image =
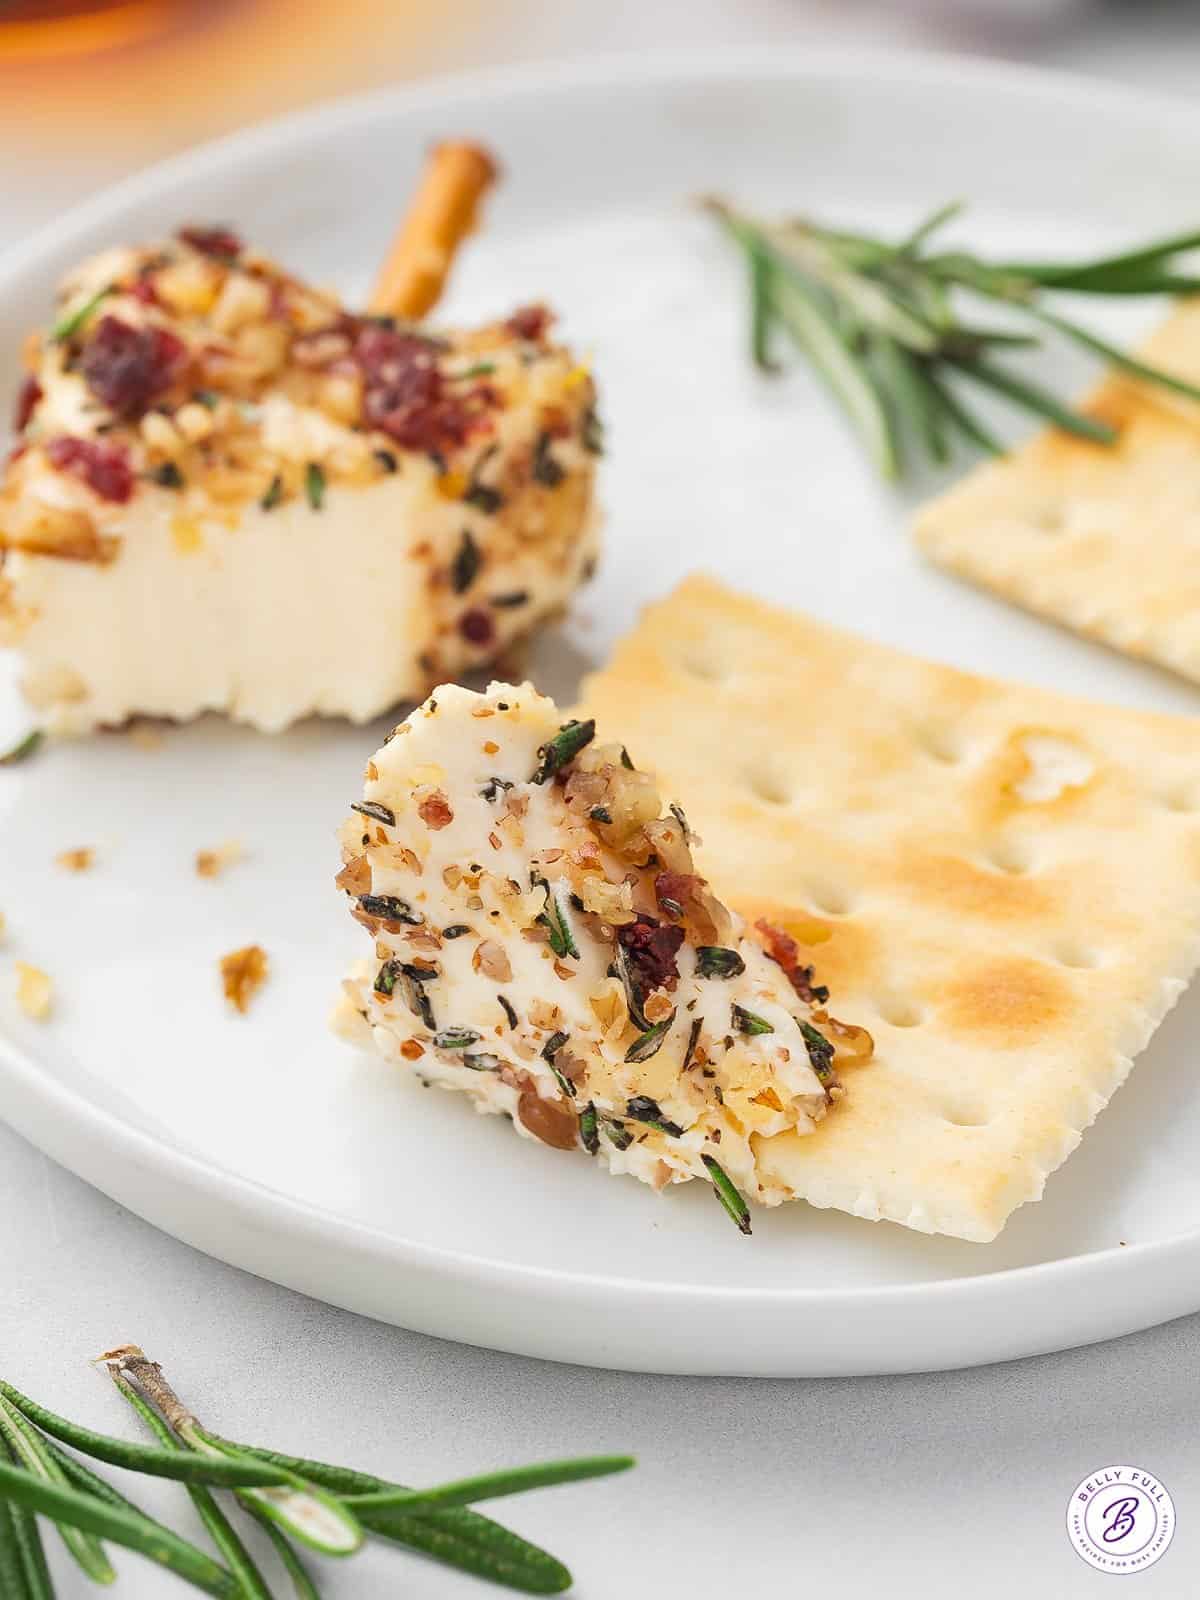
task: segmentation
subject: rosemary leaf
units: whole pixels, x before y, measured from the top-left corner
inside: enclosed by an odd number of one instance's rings
[[[423,1511],[445,1506],[461,1506],[541,1488],[609,1475],[627,1470],[636,1464],[631,1456],[597,1456],[550,1462],[510,1469],[451,1482],[425,1490],[393,1490],[346,1496],[347,1504],[356,1510],[392,1510]]]
[[[17,1533],[16,1516],[24,1509],[0,1498],[0,1594],[11,1596],[13,1600],[34,1600],[33,1593],[29,1585],[26,1567]],[[4,1465],[11,1465],[5,1456]]]
[[[243,1600],[243,1591],[235,1577],[204,1554],[163,1527],[70,1486],[51,1483],[5,1461],[0,1461],[0,1500],[24,1506],[57,1522],[124,1546],[158,1563],[219,1600]]]
[[[715,1193],[723,1206],[743,1234],[750,1235],[752,1231],[749,1208],[745,1200],[715,1158],[704,1153],[701,1158],[710,1175]]]
[[[319,1592],[296,1552],[277,1524],[257,1502],[239,1493],[237,1497],[244,1511],[260,1524],[291,1581],[296,1600],[320,1600]]]
[[[550,1554],[493,1521],[467,1509],[447,1507],[419,1515],[371,1510],[359,1512],[359,1519],[370,1532],[419,1551],[446,1564],[529,1594],[557,1594],[571,1585],[570,1571]],[[404,1486],[349,1468],[245,1445],[236,1448],[262,1461],[292,1471],[334,1493],[345,1496],[388,1490],[404,1490]]]
[[[135,1472],[187,1482],[227,1487],[244,1487],[285,1483],[287,1475],[260,1461],[243,1459],[239,1461],[181,1455],[98,1433],[63,1418],[32,1400],[6,1381],[0,1379],[0,1393],[28,1420],[47,1433],[92,1457]]]
[[[1194,401],[1200,401],[1200,387],[1189,383],[1162,369],[1152,367],[1128,355],[1085,329],[1042,308],[1030,307],[1029,312],[1076,343],[1105,359],[1118,368],[1145,381],[1178,393]]]
[[[948,420],[957,428],[961,435],[985,453],[995,455],[1003,455],[1003,447],[962,403],[949,387],[926,367],[923,371],[924,382],[936,395]]]
[[[62,343],[71,338],[85,326],[101,303],[114,291],[115,285],[109,284],[100,289],[73,309],[62,316],[52,327],[49,336],[51,343]]]
[[[68,1489],[65,1476],[46,1448],[39,1434],[6,1398],[0,1396],[0,1433],[16,1466],[13,1470],[22,1470],[55,1488]],[[116,1574],[99,1539],[92,1533],[67,1520],[58,1524],[58,1531],[68,1551],[85,1574],[94,1582],[107,1585],[116,1581]]]
[[[237,1581],[242,1600],[273,1600],[270,1592],[252,1557],[220,1508],[210,1490],[200,1485],[189,1485],[187,1492],[203,1525]],[[165,1450],[185,1453],[188,1447],[177,1439],[169,1427],[141,1395],[124,1373],[114,1366],[109,1366],[109,1373],[118,1391],[140,1417]]]
[[[363,1530],[355,1517],[347,1511],[343,1501],[298,1475],[289,1473],[286,1485],[239,1490],[238,1499],[252,1503],[287,1535],[321,1554],[340,1558],[356,1553],[363,1544]],[[192,1449],[203,1455],[240,1459],[240,1451],[192,1421],[179,1426],[178,1433]]]
[[[1102,445],[1110,445],[1116,441],[1116,431],[1105,423],[1075,411],[1038,386],[984,360],[967,361],[950,358],[953,365],[966,376],[1039,415],[1069,433]]]
[[[1005,263],[1002,271],[1028,278],[1044,286],[1058,286],[1068,282],[1073,285],[1082,279],[1103,278],[1112,273],[1123,273],[1133,269],[1156,266],[1170,256],[1200,248],[1200,230],[1194,229],[1119,254],[1082,262],[1027,262]]]
[[[19,764],[33,756],[44,741],[44,732],[39,729],[34,729],[6,751],[0,755],[0,766],[10,766]]]
[[[55,1600],[55,1594],[36,1517],[28,1508],[14,1505],[7,1508],[12,1516],[15,1538],[22,1565],[26,1596],[31,1600]]]
[[[782,323],[831,390],[861,438],[875,466],[887,479],[899,476],[899,462],[892,419],[874,381],[862,363],[852,355],[838,327],[811,293],[801,288],[794,279],[779,279],[772,297]]]

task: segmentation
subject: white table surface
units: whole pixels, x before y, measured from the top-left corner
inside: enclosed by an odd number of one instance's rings
[[[120,1209],[0,1127],[0,1370],[32,1394],[99,1427],[125,1428],[124,1410],[86,1360],[113,1343],[136,1340],[158,1357],[202,1416],[230,1435],[373,1469],[412,1482],[577,1451],[630,1450],[641,1458],[637,1472],[606,1483],[559,1489],[509,1503],[508,1520],[573,1566],[581,1600],[687,1594],[703,1600],[738,1600],[744,1595],[868,1597],[1086,1597],[1110,1592],[1111,1580],[1083,1566],[1063,1534],[1065,1501],[1078,1479],[1109,1462],[1131,1461],[1159,1474],[1174,1496],[1180,1528],[1164,1561],[1132,1582],[1138,1600],[1195,1593],[1200,1547],[1200,1316],[1084,1351],[951,1375],[813,1382],[655,1378],[559,1367],[420,1338],[319,1304],[206,1259]],[[677,38],[680,7],[669,0],[552,6],[495,0],[468,33],[415,63],[422,71],[493,60],[658,46]],[[1149,87],[1193,91],[1200,18],[1164,4],[1096,8],[1084,27],[1000,41],[959,11],[957,36]],[[933,6],[697,0],[686,9],[689,42],[949,43]],[[476,1582],[380,1547],[347,1566],[326,1566],[330,1600],[483,1595]],[[91,186],[131,165],[100,150],[79,166],[41,173],[36,185],[0,165],[0,248]],[[132,1557],[118,1557],[126,1600],[189,1592]],[[178,1490],[136,1487],[142,1502],[187,1529],[191,1512]],[[62,1597],[83,1592],[65,1572]]]

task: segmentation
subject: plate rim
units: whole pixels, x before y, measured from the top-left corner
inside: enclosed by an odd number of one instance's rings
[[[1200,1227],[1163,1239],[946,1279],[832,1289],[679,1284],[502,1262],[461,1250],[406,1240],[172,1145],[41,1069],[36,1055],[0,1034],[0,1079],[6,1120],[39,1149],[155,1225],[247,1271],[261,1270],[238,1259],[239,1249],[210,1244],[211,1228],[158,1222],[139,1205],[140,1179],[147,1176],[178,1199],[271,1227],[280,1239],[299,1244],[319,1235],[354,1260],[408,1270],[453,1291],[524,1287],[552,1305],[633,1312],[691,1307],[810,1323],[812,1313],[897,1314],[949,1308],[971,1320],[1036,1295],[1046,1286],[1068,1288],[1089,1306],[1107,1300],[1107,1324],[1094,1335],[1080,1334],[1077,1314],[1070,1345],[1126,1333],[1200,1308],[1200,1289],[1172,1293],[1166,1279],[1184,1280],[1200,1263]],[[576,87],[619,91],[651,85],[735,84],[739,79],[806,80],[829,76],[963,86],[1057,96],[1077,107],[1154,120],[1167,139],[1175,127],[1195,133],[1200,116],[1185,97],[1022,63],[918,50],[707,48],[682,52],[606,53],[585,60],[541,59],[438,76],[339,97],[252,124],[162,160],[99,191],[0,255],[0,294],[119,211],[231,166],[253,165],[298,140],[370,121],[381,112],[415,114],[466,97],[520,99]],[[843,1365],[806,1358],[754,1358],[738,1372],[787,1375],[945,1369],[1065,1348],[1063,1341],[1016,1338],[955,1350],[927,1364]],[[599,1364],[645,1370],[689,1372],[730,1370],[719,1365],[646,1366],[621,1346]],[[499,1339],[494,1347],[568,1360],[579,1359],[551,1341]],[[419,1315],[391,1319],[445,1337],[458,1337],[435,1319]],[[274,1279],[309,1292],[293,1272]],[[338,1303],[377,1313],[342,1293]]]

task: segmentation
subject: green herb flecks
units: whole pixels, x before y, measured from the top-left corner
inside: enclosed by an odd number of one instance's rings
[[[220,397],[215,391],[204,389],[196,389],[189,395],[192,401],[211,411],[216,409],[219,403]]]
[[[634,1026],[644,1032],[650,1029],[650,1023],[643,1010],[644,996],[625,947],[618,939],[615,949],[614,962],[609,974],[619,978],[622,984],[630,1019]]]
[[[480,1041],[481,1035],[471,1028],[451,1028],[434,1034],[433,1043],[437,1049],[456,1051],[467,1050],[469,1046]]]
[[[584,417],[581,433],[581,441],[585,449],[594,455],[603,456],[605,446],[605,434],[604,425],[594,408],[589,408]]]
[[[35,729],[24,736],[14,745],[0,755],[0,767],[14,766],[31,758],[43,744],[45,737],[43,730]]]
[[[489,603],[492,607],[502,609],[515,609],[528,603],[530,596],[528,591],[522,590],[489,597]]]
[[[535,446],[532,463],[532,475],[535,481],[548,488],[557,488],[565,478],[566,472],[563,466],[551,454],[551,435],[543,430],[538,436]]]
[[[499,446],[493,442],[477,459],[472,469],[467,487],[462,496],[462,501],[489,516],[496,513],[504,506],[504,496],[498,489],[483,482],[481,476],[484,469],[498,452]]]
[[[82,330],[105,299],[115,292],[116,284],[108,284],[63,315],[52,327],[49,337],[52,343],[64,343]]]
[[[541,1050],[541,1056],[549,1065],[559,1088],[567,1099],[574,1100],[576,1096],[575,1085],[567,1075],[557,1064],[556,1058],[559,1052],[569,1042],[569,1034],[563,1031],[557,1031],[547,1039]]]
[[[498,994],[497,999],[508,1021],[510,1028],[515,1030],[518,1026],[518,1017],[515,1009],[507,998],[503,994]]]
[[[550,946],[556,956],[579,958],[579,950],[556,888],[544,878],[534,873],[531,877],[531,886],[544,888],[546,896],[545,908],[534,920],[547,928]]]
[[[743,974],[745,970],[745,962],[741,955],[731,948],[715,946],[699,946],[696,950],[696,969],[698,977],[731,979]]]
[[[447,375],[456,380],[462,380],[473,379],[494,374],[497,369],[495,362],[480,361],[461,371]]]
[[[599,1121],[594,1102],[589,1102],[579,1114],[579,1130],[580,1140],[587,1153],[594,1156],[599,1152]]]
[[[608,1119],[603,1126],[604,1134],[619,1152],[627,1150],[634,1141],[633,1136],[622,1122]]]
[[[626,1115],[672,1137],[679,1137],[685,1131],[680,1125],[665,1117],[657,1100],[649,1095],[639,1095],[628,1099],[626,1106]],[[668,1022],[656,1026],[662,1028],[669,1027],[671,1018]],[[631,1059],[627,1053],[626,1060]],[[643,1056],[634,1059],[645,1059]]]
[[[168,460],[160,463],[147,471],[146,475],[147,479],[159,486],[176,490],[182,489],[185,485],[185,479],[178,465],[173,461]]]
[[[785,333],[814,367],[847,415],[880,473],[900,478],[910,457],[922,454],[936,466],[948,462],[955,441],[998,454],[1001,448],[960,397],[957,386],[964,380],[997,394],[1018,409],[1099,446],[1112,445],[1118,432],[1105,421],[1065,403],[994,358],[1036,347],[1046,331],[1063,337],[1143,381],[1200,402],[1200,387],[1124,353],[1047,305],[1048,296],[1069,293],[1117,296],[1198,293],[1200,277],[1180,267],[1178,258],[1200,245],[1200,232],[1185,233],[1109,257],[1075,263],[991,262],[965,250],[938,250],[930,241],[962,208],[946,206],[897,242],[825,227],[809,220],[763,220],[715,199],[708,207],[745,255],[750,286],[751,355],[760,369],[774,370],[769,348],[774,333]],[[1021,326],[1000,328],[977,324],[959,314],[956,298],[998,302]]]
[[[486,1052],[473,1052],[467,1051],[462,1058],[462,1064],[471,1070],[480,1071],[499,1071],[502,1064],[500,1059],[497,1055]]]
[[[827,1086],[836,1080],[833,1064],[835,1045],[807,1021],[801,1021],[799,1025],[806,1047],[812,1070],[823,1086]]]
[[[327,485],[326,475],[323,469],[318,463],[310,461],[305,468],[305,492],[309,504],[314,511],[319,511],[323,508]]]
[[[533,784],[543,785],[554,775],[567,766],[595,738],[595,723],[593,718],[585,721],[572,720],[563,725],[555,736],[538,749],[539,765],[530,780]]]
[[[482,555],[478,545],[469,530],[464,530],[451,569],[451,580],[453,589],[456,594],[462,594],[470,588],[478,575],[482,565]]]
[[[714,1190],[722,1205],[743,1234],[748,1235],[752,1233],[750,1213],[747,1203],[716,1159],[704,1153],[701,1158],[710,1176]]]
[[[445,940],[453,940],[468,934],[472,931],[468,924],[454,924],[446,927],[441,930],[441,937]]]
[[[397,923],[405,925],[418,926],[424,923],[424,915],[418,912],[406,901],[396,896],[368,894],[358,897],[357,906],[368,917],[387,923]]]
[[[515,785],[510,781],[493,775],[479,792],[482,798],[493,803],[498,799],[501,793],[511,790]]]
[[[385,475],[394,475],[399,469],[398,459],[394,452],[383,448],[372,450],[372,456]]]
[[[734,1027],[744,1035],[752,1036],[774,1033],[774,1026],[759,1015],[735,1003],[732,1007],[732,1018]]]
[[[613,820],[611,813],[607,808],[601,805],[598,805],[591,808],[589,812],[590,819],[607,825],[611,824]]]
[[[682,1062],[681,1071],[687,1071],[692,1065],[703,1024],[702,1017],[696,1017],[692,1022]]]
[[[284,487],[282,475],[277,472],[273,477],[268,487],[261,497],[259,503],[261,510],[268,511],[275,509],[283,500]]]
[[[396,820],[394,812],[389,808],[377,802],[365,801],[352,803],[351,809],[365,816],[388,826],[395,826]]]

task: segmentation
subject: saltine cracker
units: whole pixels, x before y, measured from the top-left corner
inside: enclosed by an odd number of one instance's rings
[[[1016,1206],[1035,1198],[1119,1085],[1200,959],[1200,721],[1110,708],[933,664],[761,603],[697,575],[647,611],[606,668],[585,681],[583,705],[677,796],[702,840],[697,867],[750,919],[764,917],[792,933],[830,991],[831,1014],[872,1030],[876,1059],[844,1074],[848,1096],[812,1134],[763,1142],[762,1164],[812,1204],[976,1241],[992,1240]]]

